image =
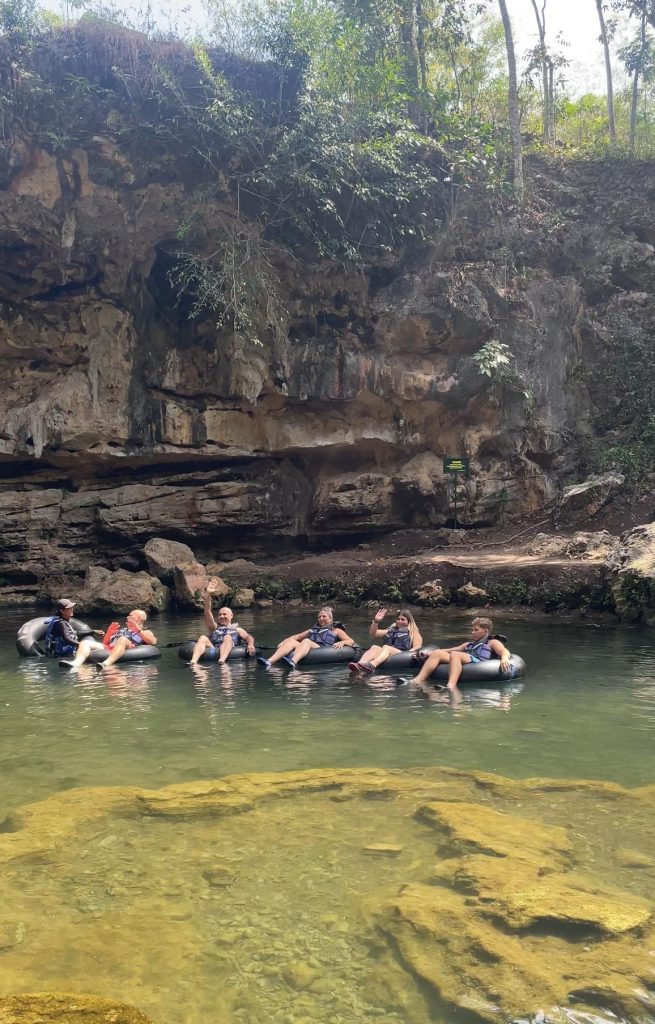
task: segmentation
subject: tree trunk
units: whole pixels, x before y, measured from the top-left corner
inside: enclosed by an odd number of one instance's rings
[[[507,55],[509,86],[508,94],[510,131],[512,149],[513,169],[513,182],[515,194],[519,202],[523,204],[524,194],[524,184],[522,158],[522,146],[518,97],[518,89],[515,52],[511,23],[507,9],[506,0],[498,0],[504,30]]]
[[[636,126],[637,118],[639,77],[643,66],[647,44],[646,27],[646,9],[645,4],[642,10],[640,33],[640,38],[641,42],[639,58],[633,73],[630,118],[629,148],[632,155],[634,154],[636,146]]]
[[[419,52],[417,40],[417,30],[414,0],[401,0],[400,7],[400,37],[405,74],[404,75],[409,97],[407,108],[408,115],[417,125],[419,117],[419,104],[418,100],[419,84]]]
[[[614,110],[613,91],[611,63],[610,53],[605,21],[603,11],[603,4],[602,0],[596,0],[596,5],[598,14],[601,36],[601,40],[604,49],[607,89],[607,103],[610,143],[616,145],[616,130]]]
[[[546,0],[543,0],[543,6],[540,14],[535,0],[531,0],[538,28],[540,44],[540,53],[543,103],[542,126],[542,136],[545,143],[550,144],[554,141],[554,129],[551,134],[551,128],[554,124],[553,112],[551,108],[552,83],[552,77],[548,70],[552,68],[552,61],[549,61],[546,44],[546,33],[545,14]]]

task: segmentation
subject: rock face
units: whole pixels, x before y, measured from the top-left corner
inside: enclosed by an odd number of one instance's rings
[[[608,560],[608,566],[614,575],[612,593],[619,616],[625,621],[634,622],[645,620],[650,624],[655,624],[655,522],[642,525],[622,535],[619,549],[612,553]]]
[[[0,368],[5,383],[0,399],[0,510],[4,525],[0,576],[27,585],[49,575],[79,573],[98,562],[114,570],[145,568],[141,549],[153,537],[190,544],[200,561],[269,554],[273,540],[278,553],[360,540],[402,528],[436,528],[450,522],[456,486],[459,523],[489,524],[506,510],[536,510],[559,493],[563,481],[578,482],[576,454],[569,438],[588,434],[592,403],[577,374],[583,354],[602,341],[607,308],[623,299],[622,316],[637,322],[643,308],[636,295],[655,291],[652,245],[636,240],[630,224],[655,237],[655,168],[645,166],[616,176],[612,165],[571,165],[567,171],[534,165],[534,182],[560,215],[553,227],[502,217],[484,201],[461,209],[458,222],[435,239],[431,251],[358,273],[326,261],[293,266],[281,251],[276,257],[289,317],[282,336],[258,345],[217,329],[210,318],[184,319],[168,279],[167,248],[179,225],[198,213],[192,185],[175,168],[152,176],[121,144],[108,116],[86,148],[55,156],[30,137],[15,136],[8,146],[0,191],[0,258],[12,272],[0,272]],[[511,373],[502,382],[481,374],[473,357],[490,338],[502,340],[512,352]],[[472,475],[455,483],[441,471],[444,455],[469,455]],[[210,233],[225,214],[219,202],[207,198],[201,213]],[[107,153],[120,172],[108,186]]]

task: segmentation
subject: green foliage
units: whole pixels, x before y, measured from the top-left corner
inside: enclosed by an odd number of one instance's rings
[[[586,366],[586,378],[596,411],[594,426],[603,440],[598,453],[598,468],[617,468],[625,474],[629,482],[636,483],[655,468],[655,365],[652,358],[652,327],[649,307],[639,306],[636,315],[624,305],[611,307],[604,319],[601,338],[602,356]]]
[[[510,364],[511,357],[509,348],[506,344],[492,340],[485,343],[480,350],[473,355],[473,359],[476,363],[481,373],[489,377],[497,378],[500,372]]]
[[[305,579],[300,581],[299,586],[300,594],[304,600],[319,603],[330,600],[334,600],[339,597],[339,586],[337,580],[324,579],[320,578],[314,579]]]
[[[387,585],[384,591],[383,600],[386,602],[398,603],[404,601],[404,594],[402,588],[398,583],[392,582]]]
[[[655,580],[631,570],[621,574],[618,581],[616,598],[616,602],[623,617],[627,617],[636,622],[646,613],[655,609]],[[629,615],[625,615],[628,610]]]
[[[47,22],[35,0],[0,0],[0,33],[8,37],[14,46],[31,46],[45,29]]]
[[[573,611],[585,614],[593,611],[600,612],[614,612],[614,602],[609,587],[603,583],[590,585],[573,580],[560,582],[547,578],[530,582],[519,577],[511,577],[505,580],[493,580],[485,582],[484,587],[494,604],[507,605],[524,605],[548,612]]]
[[[291,585],[287,581],[272,577],[264,581],[258,581],[253,584],[256,598],[282,601],[291,597],[293,592]]]

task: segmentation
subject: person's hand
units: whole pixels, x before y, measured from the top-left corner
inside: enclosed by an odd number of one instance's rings
[[[350,646],[345,642],[347,641],[338,641],[333,645],[334,649],[341,649],[345,647],[346,646]]]
[[[215,593],[218,588],[218,578],[213,578],[209,580],[206,589],[206,593],[211,594]]]
[[[387,608],[383,607],[378,610],[375,614],[373,619],[376,623],[380,623],[383,620],[387,613]]]
[[[500,661],[500,667],[501,671],[506,672],[509,670],[510,666],[509,656],[503,656]]]
[[[249,656],[254,656],[256,652],[256,648],[254,642],[251,642],[247,644],[247,652]]]

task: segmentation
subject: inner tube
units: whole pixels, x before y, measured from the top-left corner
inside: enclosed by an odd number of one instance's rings
[[[360,648],[349,646],[337,649],[329,646],[323,646],[312,649],[303,660],[298,664],[302,667],[309,665],[331,664],[358,661],[364,651]],[[280,662],[280,667],[284,667],[284,662]]]
[[[117,664],[121,664],[125,662],[140,662],[160,658],[162,653],[156,646],[143,644],[126,650],[124,654],[118,660]],[[109,656],[110,650],[97,648],[91,652],[87,660],[88,663],[96,664],[104,662]]]
[[[23,657],[40,657],[45,656],[46,652],[40,645],[40,641],[44,639],[49,625],[55,616],[33,618],[26,622],[19,628],[16,640],[16,647],[19,654]],[[79,638],[93,634],[93,629],[83,622],[72,617],[69,621]]]
[[[189,640],[178,647],[178,654],[179,658],[187,662],[191,660],[195,643],[193,640]],[[241,660],[248,657],[246,645],[239,645],[232,648],[226,660],[231,661]],[[215,662],[218,654],[217,648],[213,648],[203,654],[199,660],[202,662]]]
[[[344,663],[358,660],[362,653],[361,648],[346,647],[339,649],[325,646],[312,649],[300,663],[301,666],[312,665]],[[192,655],[195,642],[190,640],[178,647],[178,656],[185,661],[190,661]],[[248,657],[245,645],[240,645],[233,648],[228,656],[227,661],[240,660]],[[216,649],[200,656],[200,662],[216,662]],[[278,667],[282,668],[286,667],[284,662],[280,662]],[[261,653],[261,649],[258,648],[257,653]]]
[[[522,657],[516,654],[511,654],[509,661],[509,669],[505,672],[501,671],[499,659],[494,658],[476,663],[470,663],[463,666],[458,686],[470,684],[481,684],[492,685],[517,679],[525,675],[526,666]],[[450,667],[446,664],[441,664],[429,678],[428,683],[435,682],[435,683],[447,681]],[[416,673],[421,668],[419,663],[414,662],[412,667]]]

